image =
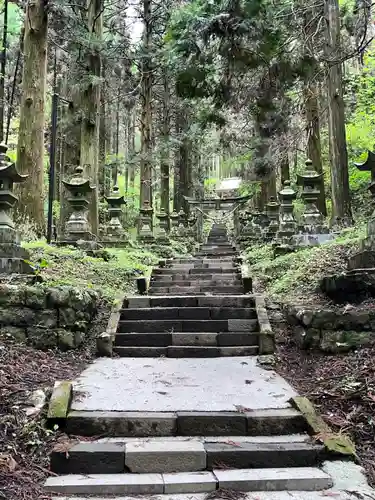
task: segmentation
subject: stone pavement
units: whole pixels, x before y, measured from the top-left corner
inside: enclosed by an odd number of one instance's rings
[[[154,272],[149,296],[126,298],[120,312],[114,348],[120,359],[98,359],[74,381],[73,397],[65,423],[67,433],[78,438],[69,450],[55,449],[51,455],[51,470],[58,475],[47,479],[46,492],[66,495],[65,500],[86,500],[86,496],[99,500],[109,496],[124,500],[135,494],[149,500],[202,500],[209,494],[212,500],[222,489],[248,492],[243,499],[273,500],[296,499],[317,500],[324,497],[333,497],[345,500],[353,498],[375,498],[370,491],[359,467],[350,462],[333,462],[323,445],[311,438],[305,416],[291,406],[290,399],[297,394],[288,383],[267,367],[260,364],[258,354],[269,353],[272,344],[264,340],[269,334],[265,310],[250,293],[245,295],[240,271],[235,261],[236,253],[228,241],[224,227],[214,226],[207,242],[194,259],[170,263]]]

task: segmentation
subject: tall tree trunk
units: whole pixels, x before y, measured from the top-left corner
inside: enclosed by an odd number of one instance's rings
[[[326,54],[328,70],[327,82],[328,102],[328,118],[331,161],[332,207],[332,223],[343,223],[348,225],[352,220],[349,186],[348,161],[346,138],[344,106],[342,84],[342,73],[340,31],[340,17],[338,0],[325,0],[326,20],[327,24],[326,29]]]
[[[290,180],[290,167],[288,153],[286,150],[282,155],[281,163],[280,168],[281,186],[282,188],[285,181],[286,180]]]
[[[5,79],[6,73],[7,51],[8,20],[8,0],[4,0],[3,23],[3,34],[1,55],[0,76],[0,142],[3,143],[5,135],[4,136],[5,122]]]
[[[314,34],[318,32],[319,28],[320,11],[323,7],[316,7],[307,10],[305,14],[304,29],[306,37],[306,55],[311,58],[311,64],[306,76],[304,84],[304,99],[306,118],[307,142],[307,156],[312,162],[315,169],[319,174],[323,174],[323,167],[321,155],[320,123],[319,106],[319,88],[316,82],[317,74],[317,63],[314,55],[315,49],[313,42]],[[327,210],[325,194],[324,177],[322,175],[320,189],[320,195],[318,199],[318,208],[325,217],[327,216]]]
[[[93,234],[97,235],[99,227],[98,204],[98,169],[99,157],[100,95],[101,59],[100,52],[95,46],[102,38],[102,22],[103,0],[87,0],[87,27],[91,43],[87,50],[86,61],[89,73],[86,77],[87,78],[81,96],[81,104],[83,112],[81,131],[81,164],[86,167],[86,174],[90,179],[92,185],[97,186],[92,194],[89,213],[90,220]]]
[[[99,163],[98,167],[99,193],[100,199],[104,199],[104,196],[109,195],[109,188],[107,180],[106,163],[106,159],[107,149],[106,151],[107,142],[106,133],[107,135],[106,126],[106,103],[105,92],[101,92],[100,99],[100,113],[99,136]],[[102,71],[102,75],[103,87],[104,87],[105,68],[103,63]]]
[[[140,172],[140,209],[148,204],[152,208],[152,166],[151,162],[152,150],[152,87],[153,83],[151,61],[151,39],[152,35],[151,0],[143,0],[143,17],[144,27],[143,40],[142,73],[142,79],[141,100],[142,104],[141,119],[141,149]]]
[[[134,164],[135,150],[135,136],[136,132],[135,115],[135,109],[133,108],[129,111],[128,130],[128,155],[127,160],[130,161],[129,166],[129,183],[130,189],[134,191],[135,183],[135,168]]]
[[[162,141],[162,147],[160,169],[161,182],[160,201],[160,208],[169,214],[170,198],[169,186],[170,182],[169,174],[170,166],[169,162],[170,162],[169,146],[168,142],[170,131],[170,116],[169,112],[170,104],[170,91],[167,73],[165,69],[163,76],[163,106]]]
[[[29,175],[28,179],[17,188],[21,202],[17,207],[17,212],[20,218],[27,219],[32,223],[39,234],[43,234],[45,229],[44,212],[44,143],[45,109],[46,78],[47,70],[47,31],[48,27],[47,6],[45,0],[29,0],[26,7],[24,43],[24,61],[22,87],[22,94],[17,155],[17,165],[20,173]]]

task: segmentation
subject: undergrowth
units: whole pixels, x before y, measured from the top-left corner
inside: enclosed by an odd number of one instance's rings
[[[331,274],[338,274],[346,270],[348,256],[358,248],[358,243],[365,235],[365,225],[343,230],[335,240],[317,247],[307,247],[288,254],[274,258],[272,245],[255,245],[247,249],[245,253],[251,275],[256,278],[262,290],[275,300],[288,301],[298,298],[299,299],[319,293],[318,285],[321,277]]]
[[[120,292],[129,293],[135,292],[136,288],[135,278],[149,274],[152,266],[156,265],[161,258],[172,257],[184,254],[188,251],[181,242],[172,242],[170,246],[164,246],[156,245],[140,247],[136,245],[132,247],[120,249],[108,248],[103,252],[103,257],[95,257],[87,255],[85,251],[72,247],[58,247],[49,245],[44,241],[34,241],[22,244],[30,253],[30,261],[47,286],[69,285],[81,288],[98,290],[105,300],[112,301]]]

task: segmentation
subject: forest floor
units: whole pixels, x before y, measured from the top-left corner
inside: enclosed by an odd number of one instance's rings
[[[286,327],[282,328],[273,326],[276,331],[278,350],[277,360],[278,360],[277,370],[300,394],[309,398],[314,404],[324,419],[334,431],[348,435],[355,444],[359,462],[364,468],[370,484],[375,488],[375,449],[374,445],[375,435],[375,344],[346,354],[329,355],[319,352],[303,351],[294,344],[291,331]]]

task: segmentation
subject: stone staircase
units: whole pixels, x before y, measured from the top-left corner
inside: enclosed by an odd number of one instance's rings
[[[332,476],[323,464],[327,457],[326,449],[309,435],[309,425],[304,415],[292,407],[290,401],[296,394],[288,384],[273,371],[262,367],[257,356],[261,345],[263,318],[254,296],[243,294],[240,274],[234,262],[235,252],[228,241],[224,227],[214,226],[208,240],[194,260],[173,261],[170,267],[154,270],[149,296],[139,296],[126,299],[120,312],[114,350],[120,357],[116,359],[101,358],[88,367],[73,384],[73,396],[64,424],[67,434],[77,437],[69,449],[58,448],[51,453],[51,470],[55,475],[47,480],[45,487],[49,494],[61,494],[67,500],[92,498],[102,500],[108,496],[123,500],[132,495],[139,495],[150,500],[161,500],[162,493],[166,500],[204,500],[206,494],[213,495],[216,490],[232,490],[246,492],[261,492],[247,498],[274,499],[293,498],[315,500],[333,485]]]

